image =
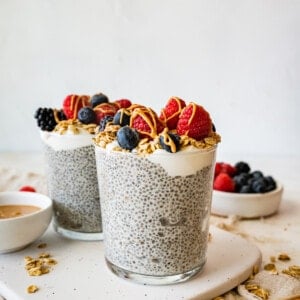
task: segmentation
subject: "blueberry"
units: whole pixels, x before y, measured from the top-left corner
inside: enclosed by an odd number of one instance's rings
[[[176,152],[179,150],[180,146],[180,136],[176,134],[171,133],[167,133],[165,134],[161,134],[159,138],[160,143],[163,149],[167,151],[173,153],[171,152]],[[172,151],[172,144],[175,145],[175,151]]]
[[[256,180],[255,178],[251,185],[251,187],[254,193],[262,193],[266,192],[267,188],[267,184],[263,177],[257,179]]]
[[[258,179],[259,178],[263,178],[264,176],[262,172],[260,171],[253,171],[251,174],[252,177]]]
[[[125,127],[121,127],[117,132],[117,140],[120,146],[121,147],[128,150],[132,150],[133,149],[138,145],[139,141],[139,136],[138,132],[134,129],[133,129],[128,126],[123,126]]]
[[[95,123],[96,121],[96,115],[93,109],[89,107],[84,107],[80,109],[78,113],[78,119],[81,123],[86,124]]]
[[[99,130],[98,130],[99,132],[104,131],[107,124],[107,123],[111,122],[112,124],[113,120],[113,116],[108,115],[104,117],[100,120],[99,126]]]
[[[241,162],[236,163],[235,166],[237,174],[244,173],[249,173],[250,171],[250,166],[245,162],[239,161]]]
[[[122,127],[130,124],[130,118],[131,114],[130,111],[127,110],[123,108],[122,108],[118,110],[113,119],[113,124],[122,126]]]
[[[102,103],[106,103],[110,101],[109,100],[108,98],[105,94],[101,93],[99,93],[94,95],[93,95],[90,100],[91,104],[93,108],[98,105]]]
[[[243,186],[247,184],[249,177],[250,179],[250,174],[248,173],[240,173],[240,174],[233,177],[233,179],[235,183],[235,191],[238,192],[239,192],[242,187]]]
[[[267,184],[266,192],[272,191],[272,190],[276,189],[277,185],[275,181],[272,176],[267,176],[264,178]]]
[[[242,193],[252,193],[252,189],[250,185],[243,185],[240,190],[239,192]]]

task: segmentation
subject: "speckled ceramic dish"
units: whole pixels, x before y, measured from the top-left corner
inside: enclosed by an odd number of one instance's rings
[[[283,186],[277,182],[277,188],[271,192],[263,193],[257,193],[247,194],[224,192],[214,190],[213,195],[211,213],[216,215],[223,216],[228,216],[233,215],[244,218],[257,218],[271,215],[277,212],[282,198],[283,190]]]

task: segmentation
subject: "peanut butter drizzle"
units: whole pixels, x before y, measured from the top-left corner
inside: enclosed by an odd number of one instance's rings
[[[137,108],[133,110],[130,121],[130,127],[133,127],[133,120],[138,116],[142,117],[145,122],[146,122],[150,129],[150,133],[148,132],[142,132],[144,131],[140,132],[149,136],[153,139],[156,137],[157,133],[157,127],[156,114],[152,109],[145,107],[140,107],[142,108]]]
[[[161,112],[162,113],[164,120],[167,121],[171,119],[177,115],[179,115],[181,112],[182,108],[180,100],[182,100],[178,97],[174,96],[170,98],[168,102],[169,102],[173,99],[175,99],[175,102],[176,100],[178,106],[178,110],[175,112],[168,118],[167,117],[164,110],[163,108]]]
[[[107,112],[114,113],[116,112],[116,108],[113,104],[109,103],[102,103],[100,104],[94,108],[94,111]],[[108,106],[110,109],[109,111],[107,108]],[[105,108],[102,107],[106,106],[105,107]]]
[[[163,137],[164,141],[165,144],[170,147],[172,153],[175,153],[176,151],[176,145],[172,139],[170,137],[168,133],[168,129],[166,127],[160,135]]]
[[[79,95],[72,95],[71,98],[70,104],[70,108],[73,112],[73,118],[71,119],[77,119],[77,115],[79,110],[78,111],[79,103],[83,104],[82,105],[82,106],[86,106],[86,103],[89,99],[89,97],[85,95],[77,96]]]
[[[128,109],[122,108],[120,110],[120,123],[122,123],[124,118],[124,115],[127,115],[129,118],[131,115],[130,111],[126,110]]]

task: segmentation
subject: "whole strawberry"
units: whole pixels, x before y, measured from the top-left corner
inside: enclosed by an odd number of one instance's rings
[[[99,124],[102,119],[106,116],[114,116],[118,109],[116,105],[112,103],[102,103],[93,108],[96,115],[96,123]]]
[[[76,119],[78,114],[78,112],[81,108],[86,106],[90,106],[89,98],[91,97],[84,95],[81,96],[72,94],[67,96],[66,97],[63,102],[63,111],[67,119]]]
[[[160,132],[162,132],[165,127],[165,124],[161,121],[153,110],[149,108],[143,107],[141,108],[137,108],[133,110],[130,121],[130,127],[136,129],[139,133],[141,138],[148,138],[152,139],[156,137]]]
[[[220,173],[214,180],[213,189],[216,190],[227,192],[234,192],[235,190],[235,183],[233,179],[226,173]]]
[[[160,115],[160,119],[164,122],[165,122],[167,127],[171,130],[176,129],[180,113],[181,113],[182,109],[186,106],[185,101],[177,97],[173,97],[168,100],[168,101],[166,105],[162,110]]]
[[[206,137],[211,133],[212,129],[212,122],[209,113],[201,106],[194,103],[190,103],[189,105],[184,108],[179,116],[179,119],[177,125],[177,133],[180,135],[186,135],[197,140],[200,140]]]

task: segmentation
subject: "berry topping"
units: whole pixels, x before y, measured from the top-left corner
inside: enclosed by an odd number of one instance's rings
[[[176,129],[180,113],[181,113],[182,109],[186,106],[185,101],[177,97],[173,97],[168,100],[168,101],[166,105],[161,112],[160,117],[161,120],[166,123],[167,127],[170,129]]]
[[[67,119],[66,118],[63,112],[50,108],[38,108],[35,113],[34,116],[37,120],[37,125],[44,131],[50,131],[54,130],[55,127],[58,122],[62,120]]]
[[[93,108],[100,104],[109,102],[109,101],[108,97],[104,94],[103,93],[99,93],[94,95],[93,95],[90,100],[90,102]]]
[[[78,115],[78,119],[81,123],[86,124],[96,123],[96,114],[92,108],[90,107],[83,107],[79,110]]]
[[[19,190],[19,191],[26,192],[36,192],[35,188],[31,186],[22,186]]]
[[[180,135],[186,135],[197,140],[200,140],[208,136],[212,131],[212,122],[209,113],[201,106],[194,103],[190,103],[189,105],[184,108],[179,116],[179,119],[177,125],[177,133]]]
[[[137,108],[146,108],[146,107],[140,104],[133,104],[127,108],[129,111],[132,111]]]
[[[241,162],[237,162],[235,165],[237,175],[238,174],[242,173],[246,173],[250,172],[250,167],[246,162],[240,161]]]
[[[258,170],[250,173],[250,167],[247,163],[243,162],[239,162],[235,164],[235,167],[232,167],[232,165],[225,163],[216,163],[215,172],[215,182],[217,179],[217,177],[223,174],[227,174],[234,182],[235,187],[234,191],[238,193],[264,193],[269,192],[273,190],[277,187],[276,183],[272,176],[264,176],[263,172]],[[214,189],[218,189],[214,185]]]
[[[101,120],[99,124],[99,128],[98,130],[99,132],[104,131],[106,126],[108,123],[112,123],[113,121],[113,116],[108,115],[103,118]]]
[[[135,108],[132,113],[130,121],[130,127],[135,128],[140,134],[142,138],[148,138],[152,139],[156,137],[165,127],[162,121],[158,118],[156,114],[152,109],[144,107],[140,108]]]
[[[114,104],[110,103],[104,103],[97,105],[94,109],[94,110],[96,114],[96,123],[98,123],[99,124],[102,118],[109,115],[110,116],[114,116],[117,110],[117,108]]]
[[[119,129],[117,133],[117,139],[119,146],[125,149],[130,150],[134,149],[138,144],[139,140],[139,136],[138,132],[134,129],[133,129],[128,126],[124,126]]]
[[[126,99],[119,99],[121,100],[117,100],[112,103],[116,104],[118,107],[119,108],[127,108],[131,106],[132,104],[130,100]]]
[[[63,104],[63,109],[65,116],[66,114],[67,119],[76,119],[79,111],[82,107],[89,106],[90,104],[89,100],[89,96],[83,95],[84,96],[73,95],[69,95],[64,99]]]
[[[228,174],[224,173],[220,173],[215,179],[214,181],[213,188],[216,190],[227,192],[234,192],[235,188],[235,183],[231,177]]]
[[[160,135],[159,140],[162,147],[164,149],[169,152],[174,153],[178,151],[180,147],[180,136],[179,136],[176,134],[171,133],[164,130]]]
[[[129,125],[130,124],[130,120],[131,112],[124,108],[122,108],[118,110],[113,119],[113,124],[123,126]]]

